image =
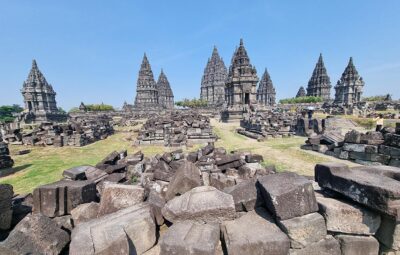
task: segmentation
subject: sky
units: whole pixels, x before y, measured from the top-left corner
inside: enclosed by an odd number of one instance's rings
[[[377,1],[373,0],[285,0],[239,0],[168,0],[127,1],[83,0],[56,1],[52,0],[0,0],[0,104],[24,104],[20,91],[31,67],[32,59],[36,59],[40,69],[57,93],[57,104],[66,110],[80,105],[81,100],[85,103],[106,103],[120,108],[125,101],[134,103],[137,77],[144,52],[146,52],[156,80],[162,67],[169,80],[176,100],[199,97],[201,80],[206,63],[215,44],[228,67],[235,48],[242,37],[252,63],[261,77],[265,67],[269,71],[279,99],[295,96],[300,86],[306,86],[321,52],[333,87],[344,70],[351,55],[360,74],[365,81],[364,97],[389,93],[397,100],[400,96],[400,0]]]

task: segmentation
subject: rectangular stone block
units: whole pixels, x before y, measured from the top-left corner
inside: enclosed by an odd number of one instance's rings
[[[229,255],[258,254],[263,254],[286,255],[288,254],[290,244],[287,236],[275,225],[273,220],[264,208],[257,208],[256,210],[247,213],[241,217],[232,221],[228,221],[224,222],[221,228],[227,249]]]
[[[382,216],[381,224],[376,234],[376,238],[387,247],[396,250],[400,250],[400,221],[386,216]]]
[[[51,217],[62,216],[70,213],[70,211],[79,205],[84,203],[88,203],[96,200],[97,197],[96,192],[96,184],[90,181],[67,181],[63,180],[57,182],[41,186],[35,189],[33,193],[34,205],[34,212],[41,213],[46,216]]]
[[[327,231],[324,218],[318,213],[312,213],[306,215],[282,221],[277,222],[282,231],[286,233],[289,237],[292,249],[300,249],[305,247],[312,243],[317,242],[325,238],[327,234]]]
[[[285,173],[280,173],[264,176],[258,179],[258,186],[264,199],[264,201],[269,211],[272,212],[275,217],[280,220],[284,220],[300,216],[318,211],[318,207],[313,189],[312,182],[303,177],[291,172],[283,172]]]
[[[337,235],[336,238],[339,241],[342,253],[342,254],[349,255],[377,255],[379,251],[379,244],[377,240],[373,237],[371,236],[363,236],[341,235]]]
[[[290,249],[289,255],[342,255],[339,242],[333,237],[329,235],[326,238],[320,241],[313,243],[302,249]]]

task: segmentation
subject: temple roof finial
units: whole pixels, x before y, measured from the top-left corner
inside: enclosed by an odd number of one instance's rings
[[[240,46],[243,46],[243,40],[244,39],[240,38]]]

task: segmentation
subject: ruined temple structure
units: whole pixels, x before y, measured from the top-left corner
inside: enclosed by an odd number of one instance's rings
[[[225,98],[225,82],[227,75],[227,70],[225,65],[223,59],[219,56],[217,48],[214,46],[211,58],[208,61],[202,78],[201,85],[201,91],[200,98],[208,103],[209,106],[223,105]]]
[[[174,107],[174,96],[168,80],[162,69],[160,74],[156,86],[157,84],[158,98],[158,103],[164,108],[169,109],[173,109]]]
[[[164,109],[173,109],[174,105],[174,96],[168,80],[162,69],[156,84],[154,77],[150,64],[147,58],[146,54],[144,54],[138,78],[135,102],[133,107],[127,104],[124,104],[123,109],[125,111],[131,111],[132,108],[141,111],[145,111],[145,112]]]
[[[42,122],[51,121],[61,122],[66,120],[67,116],[63,113],[58,110],[57,104],[55,99],[56,93],[53,89],[52,85],[47,82],[44,76],[39,69],[35,60],[33,60],[31,69],[27,79],[23,84],[23,87],[21,91],[23,98],[24,98],[25,110],[18,118],[19,121],[27,123],[38,123]]]
[[[269,106],[274,106],[276,103],[276,91],[273,85],[272,81],[268,72],[266,68],[260,81],[259,86],[257,90],[257,98],[258,102],[262,105]]]
[[[337,83],[335,87],[335,98],[334,103],[340,105],[345,105],[347,106],[359,103],[361,99],[363,88],[365,84],[362,77],[358,73],[355,66],[354,66],[352,57],[351,56],[349,62],[340,79]]]
[[[251,64],[242,40],[241,38],[239,46],[234,53],[225,86],[225,99],[227,106],[225,110],[221,112],[221,117],[222,121],[228,121],[242,119],[243,113],[248,111],[257,106],[257,84],[259,80],[257,74],[255,67]]]
[[[146,54],[144,54],[137,82],[137,91],[134,106],[136,108],[146,109],[151,108],[159,108],[158,97],[158,92],[157,87],[150,64],[147,58]]]
[[[309,96],[322,97],[324,101],[328,101],[330,98],[330,94],[331,84],[330,79],[327,73],[322,56],[322,54],[320,54],[319,58],[312,75],[308,83],[307,92],[307,96]]]
[[[298,91],[296,95],[296,98],[301,97],[305,97],[306,95],[306,94],[305,90],[303,86],[301,86]]]

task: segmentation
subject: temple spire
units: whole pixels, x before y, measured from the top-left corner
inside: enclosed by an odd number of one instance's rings
[[[267,68],[265,68],[263,75],[259,83],[259,86],[257,90],[257,100],[262,104],[267,106],[271,106],[275,105],[276,101],[276,91],[274,87],[269,73],[268,72]]]
[[[311,77],[308,83],[307,90],[307,96],[309,96],[322,97],[325,101],[329,100],[330,96],[331,82],[326,70],[322,54],[322,52],[319,56],[317,63],[314,69]]]

